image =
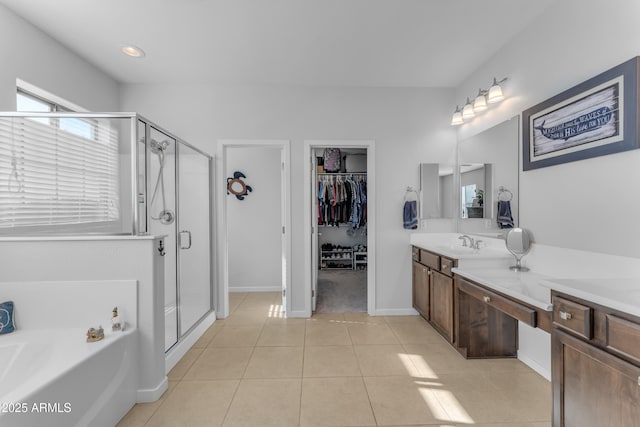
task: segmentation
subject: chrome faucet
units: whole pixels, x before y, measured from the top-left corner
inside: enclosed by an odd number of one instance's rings
[[[463,240],[462,246],[465,247],[467,247],[467,238],[469,242],[469,247],[474,248],[475,248],[474,243],[474,239],[469,236],[465,234],[465,235],[460,236],[458,239]]]
[[[478,251],[480,248],[480,244],[483,240],[475,240],[471,237],[465,234],[461,236],[457,239],[463,240],[463,244],[462,245],[463,247],[467,247],[467,241],[469,241],[469,243],[468,247],[469,247],[475,251]]]

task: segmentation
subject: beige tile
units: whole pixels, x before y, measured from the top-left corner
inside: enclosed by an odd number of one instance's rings
[[[364,380],[376,420],[381,425],[394,425],[405,424],[409,425],[422,424],[447,424],[446,413],[428,385],[422,383],[410,377],[365,377]]]
[[[146,426],[151,427],[182,427],[217,426],[221,425],[238,385],[239,380],[229,380],[225,381],[183,381],[179,383],[171,394],[150,419]]]
[[[303,351],[303,347],[255,347],[243,378],[300,378],[302,375]]]
[[[299,325],[305,325],[308,319],[304,318],[289,318],[285,317],[282,313],[278,314],[273,314],[268,317],[264,325],[272,326]]]
[[[116,427],[143,427],[147,422],[171,393],[179,382],[170,380],[167,389],[157,401],[148,403],[141,403],[135,404],[131,410],[120,420]]]
[[[359,364],[352,346],[306,346],[304,354],[304,366],[303,373],[304,377],[329,377],[360,376],[361,374]]]
[[[470,359],[466,360],[469,369],[471,369],[482,372],[491,373],[529,374],[536,373],[532,369],[516,358],[498,358],[496,359]]]
[[[292,324],[275,325],[269,324],[265,325],[259,338],[257,344],[259,346],[303,346],[305,338],[305,323],[296,323]]]
[[[413,315],[409,316],[382,316],[388,324],[404,324],[409,323],[426,324],[427,322],[419,315]]]
[[[203,350],[202,348],[191,348],[178,362],[171,370],[167,375],[169,380],[179,380],[183,378],[186,373],[194,363],[201,354]]]
[[[376,425],[376,423],[362,377],[346,377],[344,378],[304,378],[302,386],[302,394],[300,422],[300,426],[359,426]]]
[[[227,379],[239,379],[243,376],[252,354],[254,348],[246,347],[230,347],[210,348],[204,349],[204,350],[198,359],[184,376],[184,380],[204,380]]]
[[[398,375],[403,376],[418,375],[418,372],[404,349],[401,345],[356,345],[354,348],[360,367],[363,376],[385,376]]]
[[[438,340],[428,344],[403,344],[406,353],[416,368],[418,376],[428,378],[437,378],[439,374],[446,373],[469,372],[478,371],[472,360],[467,360],[461,355],[449,344],[442,340]]]
[[[399,344],[399,342],[395,335],[389,326],[385,324],[352,324],[348,326],[349,334],[353,344],[365,345],[372,344]]]
[[[474,424],[473,427],[540,427],[544,426],[547,427],[551,427],[551,424],[544,424],[541,426],[536,426],[535,424],[527,422],[522,423],[518,422],[514,422],[510,421],[511,422],[503,423],[486,423]]]
[[[311,322],[321,320],[332,321],[336,321],[340,322],[345,321],[345,318],[343,313],[313,313],[312,317],[308,320]]]
[[[347,326],[343,323],[323,322],[311,322],[306,325],[305,345],[351,345],[352,343],[348,333]]]
[[[224,326],[261,326],[265,323],[269,313],[268,309],[256,310],[240,310],[239,306],[234,312],[229,315],[224,321]]]
[[[529,422],[545,422],[551,420],[552,406],[552,390],[551,383],[535,372],[516,373],[495,372],[491,373],[486,373],[489,382],[498,389],[498,395],[502,400],[509,401],[509,404],[505,411],[510,421]]]
[[[223,424],[225,426],[273,426],[282,427],[299,425],[299,418],[301,387],[301,379],[242,379]]]
[[[193,346],[195,348],[202,348],[206,347],[212,341],[215,336],[222,328],[222,322],[217,321],[207,329],[204,333],[196,342]]]
[[[424,322],[399,322],[397,323],[391,323],[390,327],[400,342],[404,344],[426,344],[435,341],[441,341],[443,339],[431,326]]]
[[[512,399],[500,394],[498,388],[488,380],[486,375],[481,372],[466,372],[457,374],[448,373],[439,375],[438,379],[433,381],[432,390],[447,412],[446,420],[459,423],[500,423],[515,421],[510,413],[509,408],[512,403]]]
[[[242,293],[244,292],[238,293],[230,292],[229,295],[229,313],[233,313],[244,299],[246,297],[247,293]]]
[[[215,336],[208,346],[211,347],[237,347],[246,346],[251,347],[255,345],[262,330],[262,326],[229,326],[225,325]]]
[[[349,324],[358,323],[365,323],[386,324],[387,322],[383,316],[370,316],[366,313],[343,313],[344,320]]]

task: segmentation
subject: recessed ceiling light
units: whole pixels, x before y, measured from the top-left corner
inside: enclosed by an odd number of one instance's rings
[[[137,58],[141,58],[145,56],[145,52],[141,49],[135,46],[131,45],[125,45],[121,47],[121,52],[126,55],[132,57]]]

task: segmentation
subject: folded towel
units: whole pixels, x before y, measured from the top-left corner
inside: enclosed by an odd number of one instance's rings
[[[510,228],[514,228],[514,223],[511,210],[510,201],[498,201],[497,217],[497,221],[498,225],[501,229]]]
[[[403,227],[406,229],[418,229],[417,205],[417,201],[413,200],[411,201],[407,201],[404,203],[403,214]]]

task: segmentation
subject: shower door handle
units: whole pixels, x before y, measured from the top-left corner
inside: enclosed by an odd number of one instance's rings
[[[190,231],[186,230],[182,230],[179,234],[179,239],[180,249],[190,249],[192,245],[192,236]],[[188,245],[185,246],[183,237],[186,234],[188,237]]]

